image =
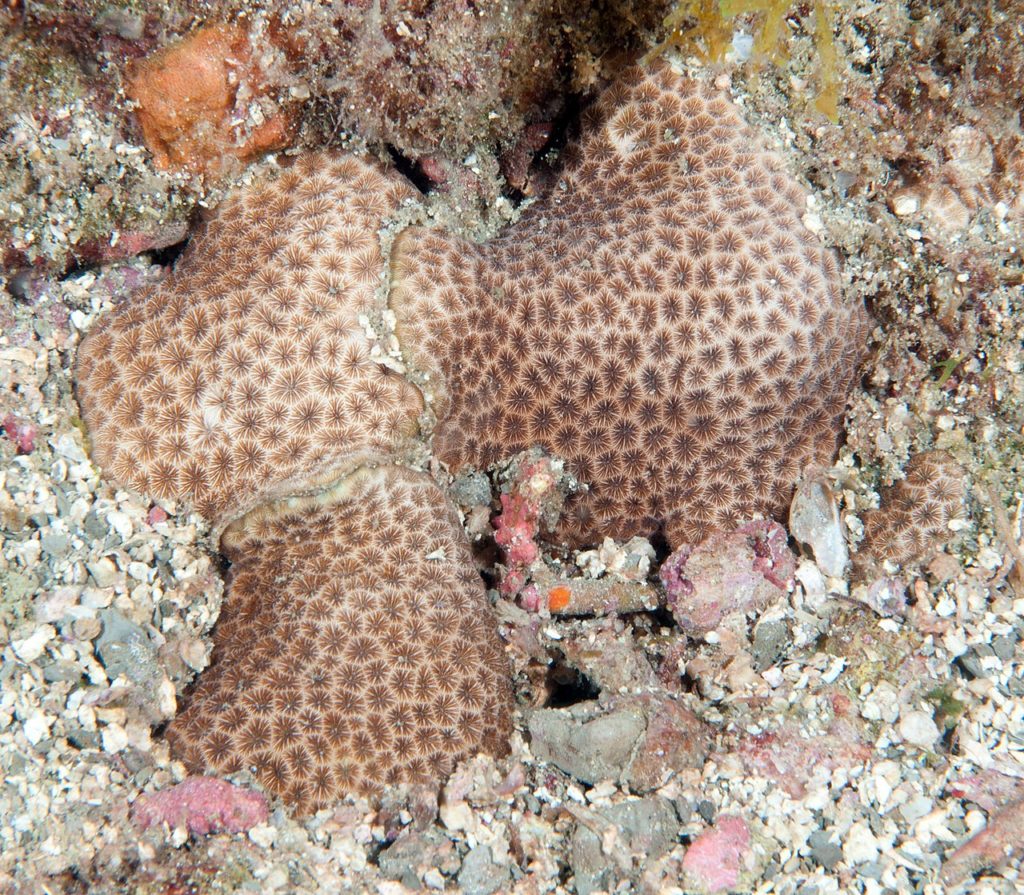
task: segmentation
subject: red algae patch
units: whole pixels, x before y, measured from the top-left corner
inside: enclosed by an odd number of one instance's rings
[[[732,891],[739,884],[741,874],[744,869],[743,860],[750,846],[750,832],[746,822],[739,816],[729,815],[720,817],[715,827],[702,833],[691,845],[687,851],[682,863],[683,868],[700,890],[710,893]]]

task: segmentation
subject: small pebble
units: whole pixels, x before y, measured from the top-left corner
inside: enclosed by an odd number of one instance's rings
[[[46,624],[38,627],[28,636],[23,639],[12,641],[12,647],[16,656],[25,663],[32,663],[42,655],[47,645],[56,635],[56,630],[52,625]]]
[[[53,720],[41,711],[35,711],[26,719],[23,725],[23,730],[28,741],[34,746],[38,744],[42,739],[49,735],[50,730]]]
[[[938,728],[930,713],[920,710],[913,710],[902,714],[898,728],[900,735],[906,742],[924,749],[932,749],[940,736]]]
[[[102,733],[102,740],[103,750],[108,753],[116,753],[120,752],[126,748],[128,744],[128,738],[126,730],[120,724],[112,723],[104,727]]]

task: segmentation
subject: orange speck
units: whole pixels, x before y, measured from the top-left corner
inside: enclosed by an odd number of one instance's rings
[[[548,604],[549,610],[555,612],[563,610],[570,604],[571,592],[570,588],[564,585],[559,585],[550,589],[548,595]]]

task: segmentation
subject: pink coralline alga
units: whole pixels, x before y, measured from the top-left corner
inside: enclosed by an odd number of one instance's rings
[[[167,790],[139,795],[132,807],[132,818],[143,830],[165,822],[172,828],[184,826],[192,836],[220,832],[235,833],[244,832],[266,821],[269,815],[266,796],[216,778],[203,776],[189,778]]]
[[[496,530],[495,539],[505,552],[505,558],[511,565],[530,565],[538,556],[538,548],[535,539],[538,528],[539,513],[535,502],[522,494],[501,494],[502,512],[494,519]]]
[[[746,821],[735,815],[723,815],[718,820],[714,828],[701,833],[687,850],[682,863],[683,868],[694,884],[702,890],[710,893],[730,891],[738,884],[743,867],[743,862],[750,845],[750,834]]]
[[[778,523],[761,520],[744,523],[732,532],[715,534],[695,548],[684,544],[663,563],[659,574],[666,591],[667,603],[680,626],[689,633],[699,636],[716,627],[727,614],[739,610],[757,610],[791,587],[795,570],[795,557],[786,545],[786,532]]]
[[[814,775],[820,770],[830,773],[840,767],[849,769],[862,764],[870,758],[872,747],[862,741],[862,732],[850,721],[837,719],[828,731],[820,735],[808,737],[798,724],[787,724],[774,731],[750,735],[739,744],[736,750],[746,772],[774,781],[794,799],[803,798]]]
[[[990,768],[973,775],[963,777],[948,784],[947,789],[954,798],[968,799],[990,813],[1012,802],[1024,799],[1024,780],[1011,776],[996,769]]]
[[[1018,859],[1024,850],[1020,832],[1024,825],[1024,799],[1021,799],[992,814],[989,819],[988,825],[955,850],[943,866],[940,877],[942,882],[950,886],[957,885],[968,877],[984,870],[996,869]]]
[[[556,518],[562,501],[559,485],[560,472],[554,468],[550,458],[538,452],[529,452],[512,463],[510,479],[507,489],[501,496],[501,511],[493,520],[496,541],[503,551],[506,570],[500,586],[501,592],[507,596],[519,593],[527,582],[530,567],[541,555],[537,541],[542,524]]]
[[[6,435],[14,445],[18,454],[29,454],[35,449],[35,440],[37,433],[37,428],[33,423],[20,419],[13,413],[9,413],[3,418],[2,426]]]

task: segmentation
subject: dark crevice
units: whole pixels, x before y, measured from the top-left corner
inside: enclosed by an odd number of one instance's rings
[[[188,245],[189,240],[186,236],[184,240],[164,248],[151,251],[150,256],[153,264],[164,266],[171,266],[175,264]]]
[[[552,122],[550,135],[544,146],[534,154],[535,160],[544,160],[555,152],[561,153],[570,142],[575,142],[579,135],[581,118],[584,111],[591,103],[578,94],[568,94],[560,111]]]
[[[549,695],[545,707],[560,708],[594,700],[600,695],[600,688],[584,674],[561,659],[556,659],[548,669],[547,682]]]
[[[515,188],[510,188],[505,191],[504,195],[509,199],[513,206],[518,208],[528,197],[522,190]]]
[[[650,537],[649,541],[655,552],[655,565],[659,566],[670,556],[673,551],[664,533],[659,530]]]
[[[64,271],[60,278],[63,280],[69,280],[80,276],[92,270],[96,270],[101,266],[101,262],[89,261],[75,258],[70,261]]]
[[[542,146],[533,152],[528,168],[528,178],[539,188],[527,193],[517,187],[510,187],[504,191],[504,195],[517,208],[527,199],[546,192],[545,188],[565,166],[567,159],[565,148],[578,142],[582,114],[591,102],[579,94],[567,94],[560,110],[552,119],[548,138]]]
[[[32,279],[35,273],[30,267],[19,271],[11,275],[8,279],[6,285],[6,290],[16,302],[29,302],[29,290]]]
[[[433,182],[421,169],[417,163],[400,152],[395,146],[388,144],[386,148],[397,170],[423,195],[429,194],[433,188]]]
[[[676,629],[677,623],[670,609],[662,604],[650,610],[645,610],[643,615],[649,619],[652,630],[660,628]]]

